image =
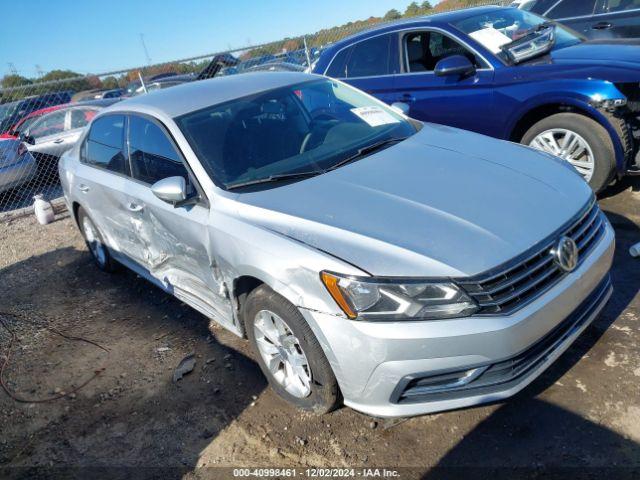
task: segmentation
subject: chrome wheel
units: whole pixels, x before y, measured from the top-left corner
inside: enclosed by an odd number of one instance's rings
[[[591,148],[584,138],[575,132],[565,129],[559,128],[545,131],[536,136],[530,143],[531,147],[553,154],[567,161],[589,182],[593,175],[595,167],[595,162],[593,153]]]
[[[98,233],[92,221],[85,215],[82,221],[82,227],[85,239],[93,256],[100,265],[105,266],[107,257],[105,247],[100,240]]]
[[[307,397],[311,392],[311,371],[309,363],[299,341],[283,319],[273,312],[266,310],[262,310],[257,313],[254,322],[254,333],[259,352],[264,362],[274,379],[290,394],[298,398]]]

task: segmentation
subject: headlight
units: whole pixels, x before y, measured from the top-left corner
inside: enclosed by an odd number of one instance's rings
[[[349,277],[327,272],[321,272],[321,280],[335,301],[349,318],[367,321],[430,320],[470,316],[478,310],[478,305],[457,286],[450,282],[437,282],[401,279],[382,279],[359,277]]]

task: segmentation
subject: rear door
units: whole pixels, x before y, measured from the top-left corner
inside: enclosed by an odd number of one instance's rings
[[[232,327],[232,307],[219,268],[214,262],[208,227],[209,209],[206,200],[188,166],[167,130],[156,120],[150,117],[131,114],[129,118],[128,149],[132,175],[134,182],[127,194],[136,211],[132,215],[133,229],[143,246],[144,252],[143,265],[155,278],[165,284],[172,292],[206,315]],[[155,182],[173,176],[182,176],[185,180],[191,196],[199,199],[188,205],[175,206],[158,199],[150,188]]]
[[[377,35],[344,48],[336,54],[325,72],[327,76],[340,79],[368,93],[389,104],[395,101],[394,88],[394,75],[399,73],[400,69],[396,46],[398,33],[394,32]]]
[[[417,30],[403,32],[399,42],[403,72],[395,78],[396,93],[393,102],[401,102],[409,105],[409,116],[420,120],[439,123],[488,134],[494,133],[499,119],[493,107],[494,85],[494,70],[486,60],[448,33],[434,29],[422,28]],[[436,64],[441,60],[452,55],[464,55],[476,66],[476,74],[463,78],[456,76],[438,77],[434,72]]]
[[[604,9],[605,15],[600,16],[598,23],[615,38],[640,38],[640,0],[605,0],[606,4]]]
[[[132,210],[136,206],[131,204],[128,194],[134,182],[130,179],[130,170],[126,155],[125,140],[126,116],[114,113],[102,116],[92,123],[91,128],[80,147],[80,163],[76,171],[76,180],[72,188],[77,189],[77,196],[80,202],[103,235],[114,256],[119,260],[132,259],[140,264],[144,258],[144,247],[132,227]]]

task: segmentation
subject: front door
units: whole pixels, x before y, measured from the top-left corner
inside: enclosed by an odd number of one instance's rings
[[[422,29],[403,34],[400,44],[402,51],[403,73],[395,77],[395,101],[406,104],[409,108],[409,116],[420,120],[448,125],[487,134],[493,134],[500,119],[498,113],[493,110],[494,82],[494,71],[485,61],[448,34],[433,30]],[[476,67],[476,72],[468,77],[453,76],[437,76],[434,72],[436,64],[441,60],[452,55],[465,55]]]
[[[195,179],[188,171],[185,161],[161,124],[147,117],[130,115],[128,145],[133,184],[127,193],[130,199],[133,229],[143,246],[143,265],[151,275],[161,282],[177,297],[182,299],[209,317],[213,317],[221,323],[234,329],[230,297],[216,261],[209,237],[209,209],[204,200],[183,206],[175,206],[158,199],[150,189],[154,183],[167,177],[180,176],[185,178],[190,195],[199,196]]]

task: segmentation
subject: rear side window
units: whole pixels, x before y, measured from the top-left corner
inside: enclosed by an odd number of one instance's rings
[[[351,48],[351,53],[346,63],[345,72],[344,76],[348,78],[386,75],[390,73],[390,57],[391,35],[380,35],[356,44]]]
[[[559,19],[572,17],[587,16],[594,14],[596,0],[563,0],[551,9],[546,15],[550,18]]]
[[[85,163],[123,174],[127,174],[127,163],[123,148],[125,117],[122,115],[108,115],[96,120],[92,125],[86,142],[83,148],[83,159]]]
[[[129,149],[131,169],[133,178],[148,184],[152,184],[162,179],[174,176],[182,176],[188,183],[189,179],[188,172],[174,146],[164,130],[157,124],[147,119],[136,116],[131,116],[129,126]]]
[[[342,78],[346,77],[345,69],[346,67],[346,63],[349,57],[353,47],[349,47],[342,50],[335,56],[325,74],[330,77],[337,78]]]

